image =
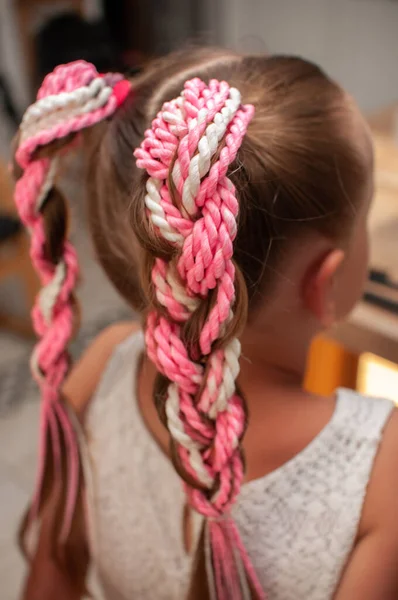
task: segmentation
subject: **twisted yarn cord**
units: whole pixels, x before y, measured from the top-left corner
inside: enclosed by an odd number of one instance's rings
[[[118,75],[99,76],[94,66],[83,60],[60,66],[46,77],[38,93],[36,102],[27,109],[21,123],[19,144],[16,154],[16,160],[23,169],[23,174],[16,184],[15,200],[21,219],[31,233],[31,258],[43,285],[32,311],[33,324],[39,340],[31,356],[31,370],[41,389],[42,397],[39,449],[39,466],[34,497],[31,510],[31,519],[37,515],[40,502],[46,459],[46,438],[50,436],[56,477],[61,477],[61,444],[58,425],[62,433],[66,448],[67,472],[65,512],[61,531],[61,541],[65,540],[70,530],[78,491],[79,463],[78,449],[74,431],[63,403],[59,402],[61,387],[69,368],[70,361],[67,346],[72,335],[74,322],[73,295],[79,272],[76,251],[68,240],[61,240],[61,257],[55,265],[45,251],[46,236],[42,212],[46,201],[54,185],[58,163],[58,156],[51,158],[35,158],[35,151],[55,140],[65,138],[110,116],[125,99],[130,89],[130,83]]]
[[[181,211],[177,221],[174,217],[175,242],[181,247],[181,253],[177,265],[180,281],[177,296],[169,282],[177,277],[172,267],[160,259],[156,261],[153,278],[159,302],[168,307],[164,297],[173,305],[170,316],[182,322],[216,283],[225,289],[225,273],[231,274],[232,241],[236,233],[237,200],[229,195],[234,193],[232,184],[225,174],[228,166],[234,159],[253,111],[251,107],[240,108],[240,93],[223,82],[211,81],[208,87],[196,78],[185,85],[184,95],[174,101],[167,103],[154,121],[152,129],[147,132],[142,147],[135,152],[138,166],[146,168],[149,174],[147,192],[154,188],[160,191],[159,196],[146,197],[146,205],[151,212],[152,203],[158,202],[166,218],[172,201],[166,182],[172,159],[177,152],[177,158],[173,170],[173,179],[178,190],[194,189],[198,196],[208,183],[207,171],[213,185],[215,176],[220,173],[220,183],[215,192],[217,205],[212,198],[201,194],[203,207],[196,207],[193,220]],[[166,411],[172,431],[182,446],[181,453],[185,457],[185,450],[197,457],[198,449],[203,454],[206,449],[184,433],[180,410],[189,419],[188,424],[200,434],[204,438],[213,438],[217,428],[232,440],[218,446],[219,437],[215,436],[212,461],[217,470],[212,469],[209,461],[203,461],[197,475],[211,489],[220,466],[232,449],[236,449],[243,430],[244,413],[239,400],[233,398],[234,382],[238,369],[239,343],[236,339],[224,350],[217,352],[209,362],[210,370],[204,390],[205,402],[212,405],[211,416],[216,423],[205,425],[205,419],[200,417],[189,396],[195,396],[203,382],[203,367],[193,362],[180,338],[180,324],[159,317],[149,319],[147,329],[148,350],[161,372],[177,385],[170,385]],[[216,411],[218,396],[220,407],[225,396],[225,388],[219,374],[219,370],[233,373],[228,398],[231,402],[228,410]],[[191,273],[195,268],[207,287],[201,289],[190,283]],[[210,160],[217,150],[220,140],[226,133],[225,144],[218,159],[210,170]],[[208,516],[216,516],[224,507],[207,501]],[[226,314],[228,318],[234,299],[233,281],[226,302]],[[223,265],[219,264],[219,236],[224,237]],[[159,223],[159,230],[166,239],[172,225],[168,221],[166,227]],[[190,174],[194,173],[195,183],[188,187]],[[207,354],[209,350],[201,343],[201,354]],[[157,210],[150,213],[154,224],[158,223],[152,216],[160,214]],[[218,380],[221,390],[212,389]],[[196,166],[200,172],[199,183],[195,171]],[[192,213],[192,207],[186,207],[186,213]],[[231,377],[226,377],[226,384],[231,381]],[[195,166],[190,168],[191,158]],[[201,218],[196,214],[200,208]],[[229,194],[223,194],[226,187]]]
[[[140,148],[135,151],[137,166],[147,171],[145,204],[148,216],[158,232],[174,249],[172,261],[157,257],[151,274],[157,301],[167,312],[154,310],[147,316],[146,341],[148,355],[160,372],[170,380],[165,405],[168,429],[176,447],[181,464],[191,483],[184,483],[191,506],[210,520],[210,532],[217,598],[225,598],[222,582],[226,577],[239,578],[234,559],[227,547],[227,539],[233,539],[259,598],[264,596],[235,527],[227,527],[223,514],[228,516],[240,489],[244,473],[240,444],[245,429],[245,413],[243,399],[235,392],[235,381],[239,371],[240,342],[234,338],[225,346],[213,351],[213,343],[222,338],[224,328],[232,316],[235,299],[233,253],[233,244],[237,231],[238,202],[233,184],[226,174],[235,158],[254,112],[252,105],[241,105],[240,91],[214,79],[207,85],[197,78],[187,82],[180,97],[164,104],[145,136]],[[216,299],[202,327],[196,356],[183,344],[182,327],[213,290]],[[182,204],[176,207],[169,186],[170,174]],[[235,597],[243,598],[245,585],[238,581],[236,587],[243,594]]]

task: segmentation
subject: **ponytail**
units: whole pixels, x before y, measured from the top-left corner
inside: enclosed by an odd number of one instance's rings
[[[56,521],[57,533],[55,546],[64,546],[69,538],[79,492],[80,463],[77,440],[60,390],[71,364],[67,346],[78,325],[78,306],[74,294],[79,272],[76,251],[67,238],[67,209],[64,199],[55,186],[60,156],[73,146],[79,132],[111,116],[124,101],[131,89],[130,83],[117,74],[99,75],[93,65],[83,60],[58,67],[46,77],[38,93],[36,102],[27,109],[20,126],[15,157],[15,172],[18,179],[15,191],[15,200],[21,219],[31,233],[31,258],[43,284],[32,313],[34,327],[39,339],[31,358],[32,372],[40,387],[42,399],[41,408],[39,466],[34,497],[26,521],[26,530],[41,514],[48,495],[47,484],[50,479],[52,489],[62,490],[63,505]]]
[[[231,514],[231,509],[239,493],[244,474],[241,440],[245,431],[246,411],[243,397],[236,392],[235,381],[239,371],[240,344],[237,337],[238,329],[246,319],[247,292],[242,277],[233,262],[233,243],[236,235],[239,207],[234,187],[227,175],[228,168],[235,159],[254,112],[253,105],[242,105],[239,91],[225,83],[212,79],[208,86],[198,78],[187,82],[180,97],[164,104],[136,153],[137,166],[147,171],[145,206],[141,208],[148,218],[134,219],[138,224],[137,236],[153,263],[151,282],[154,293],[153,307],[146,320],[146,342],[148,354],[160,373],[155,389],[155,396],[161,418],[169,430],[175,467],[183,479],[188,500],[193,509],[205,517],[196,563],[197,572],[207,570],[207,583],[202,585],[201,598],[207,597],[217,600],[265,598]],[[194,589],[200,584],[198,576],[194,576],[189,598],[199,597]]]
[[[265,598],[231,513],[243,480],[244,466],[241,442],[246,428],[246,408],[243,396],[236,391],[240,351],[238,337],[247,319],[247,288],[232,256],[240,210],[234,186],[226,173],[235,159],[255,110],[252,105],[241,105],[240,91],[214,79],[207,85],[198,78],[186,82],[182,96],[165,103],[135,154],[138,167],[146,170],[144,199],[138,193],[131,204],[133,229],[144,251],[143,288],[148,291],[149,309],[146,316],[146,350],[159,371],[154,390],[157,409],[170,434],[172,460],[183,481],[189,505],[205,518],[195,561],[188,599],[240,600]],[[55,186],[59,157],[78,141],[78,132],[111,116],[130,92],[130,84],[119,76],[100,76],[90,64],[80,61],[58,68],[44,80],[36,103],[28,109],[20,129],[16,158],[20,177],[15,196],[21,218],[32,234],[31,255],[44,285],[33,311],[34,326],[40,338],[31,358],[32,371],[42,390],[40,464],[36,490],[27,521],[27,528],[41,513],[48,497],[47,481],[59,495],[60,500],[54,526],[55,546],[72,554],[75,527],[82,508],[79,493],[80,464],[77,441],[60,391],[70,363],[67,345],[77,326],[78,312],[74,291],[79,272],[75,250],[67,239],[67,206]]]

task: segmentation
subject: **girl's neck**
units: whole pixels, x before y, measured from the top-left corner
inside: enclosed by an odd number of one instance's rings
[[[248,426],[243,442],[247,466],[246,481],[259,478],[279,467],[304,448],[319,432],[332,417],[336,399],[330,398],[321,402],[315,402],[316,398],[303,390],[302,383],[305,371],[305,365],[301,368],[290,366],[274,360],[267,360],[266,347],[263,353],[255,352],[253,346],[249,347],[242,345],[241,371],[238,378],[238,385],[244,395],[249,413]],[[159,419],[152,398],[153,385],[157,370],[147,357],[143,358],[137,383],[138,403],[146,426],[162,450],[169,455],[169,434]]]
[[[270,340],[262,333],[258,337],[254,331],[245,331],[241,338],[241,349],[240,372],[238,379],[238,384],[250,405],[252,412],[258,402],[262,405],[277,401],[278,396],[295,395],[301,392],[306,369],[306,359],[311,341],[310,337],[300,340],[296,337],[292,343],[282,339],[278,342],[274,336]],[[267,402],[263,401],[267,397]]]

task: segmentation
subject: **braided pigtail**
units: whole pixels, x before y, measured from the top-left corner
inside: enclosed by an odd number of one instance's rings
[[[31,233],[31,258],[43,284],[32,313],[34,326],[39,338],[31,358],[32,373],[40,386],[42,395],[39,464],[36,488],[29,516],[30,523],[39,515],[43,504],[43,485],[45,473],[52,469],[54,483],[64,487],[65,495],[63,513],[60,517],[59,541],[64,542],[69,534],[77,499],[80,468],[78,448],[73,428],[61,396],[61,388],[70,364],[67,346],[77,325],[77,303],[73,294],[79,273],[75,249],[67,239],[67,211],[65,201],[54,185],[57,172],[60,154],[72,147],[78,132],[111,116],[128,95],[131,85],[119,75],[99,75],[94,66],[82,60],[57,67],[46,77],[38,93],[36,102],[27,109],[20,127],[15,158],[19,177],[16,185],[15,200],[21,219]]]
[[[147,353],[161,375],[155,387],[155,400],[161,417],[169,430],[174,464],[183,479],[188,500],[193,509],[206,518],[202,534],[203,554],[201,560],[207,571],[207,595],[217,600],[265,598],[231,515],[231,509],[240,490],[244,474],[241,440],[245,430],[246,418],[244,399],[236,391],[235,381],[239,371],[240,344],[237,338],[239,317],[247,305],[245,284],[233,261],[233,243],[236,235],[239,206],[234,186],[227,175],[229,166],[234,161],[254,112],[253,105],[242,105],[239,91],[226,83],[211,79],[208,85],[196,78],[187,82],[180,97],[164,104],[136,153],[137,166],[147,171],[145,203],[146,222],[137,234],[151,264],[151,283],[147,282],[153,293],[153,307],[148,314],[146,324]]]

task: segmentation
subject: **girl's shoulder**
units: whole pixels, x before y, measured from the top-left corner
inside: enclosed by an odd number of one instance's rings
[[[79,418],[81,418],[101,380],[103,374],[109,362],[117,347],[136,332],[140,331],[141,327],[138,322],[126,321],[110,325],[106,328],[97,336],[74,366],[64,385],[63,390],[64,395],[70,405]]]
[[[380,498],[382,488],[381,479],[398,498],[398,410],[393,401],[387,399],[367,396],[351,390],[341,389],[337,393],[337,404],[334,417],[334,432],[332,427],[331,438],[336,440],[334,447],[340,450],[340,458],[346,463],[347,473],[354,465],[355,469],[356,480],[366,476],[368,483],[366,491],[366,503],[373,505],[378,497],[384,503],[387,499],[385,487]],[[363,514],[367,522],[365,503]]]
[[[334,415],[331,423],[335,422],[352,440],[363,438],[367,438],[371,441],[375,442],[380,441],[384,434],[385,429],[395,410],[395,405],[393,401],[383,398],[379,398],[365,395],[350,389],[341,388],[336,391],[337,402]]]
[[[381,432],[379,443],[374,439],[377,449],[365,495],[355,546],[336,595],[336,600],[349,600],[355,596],[371,600],[382,598],[387,600],[398,598],[398,572],[396,567],[398,560],[398,528],[397,509],[398,487],[398,410],[390,405],[390,409]],[[375,399],[366,399],[369,405],[376,408],[376,415],[384,403]],[[386,400],[383,406],[387,407]]]
[[[398,411],[397,407],[391,407],[382,429],[369,483],[363,510],[360,534],[365,535],[371,531],[383,526],[394,530],[398,550],[398,522],[396,518],[398,491]],[[381,401],[373,399],[374,403],[378,406]],[[392,521],[396,522],[396,527],[392,527]]]

